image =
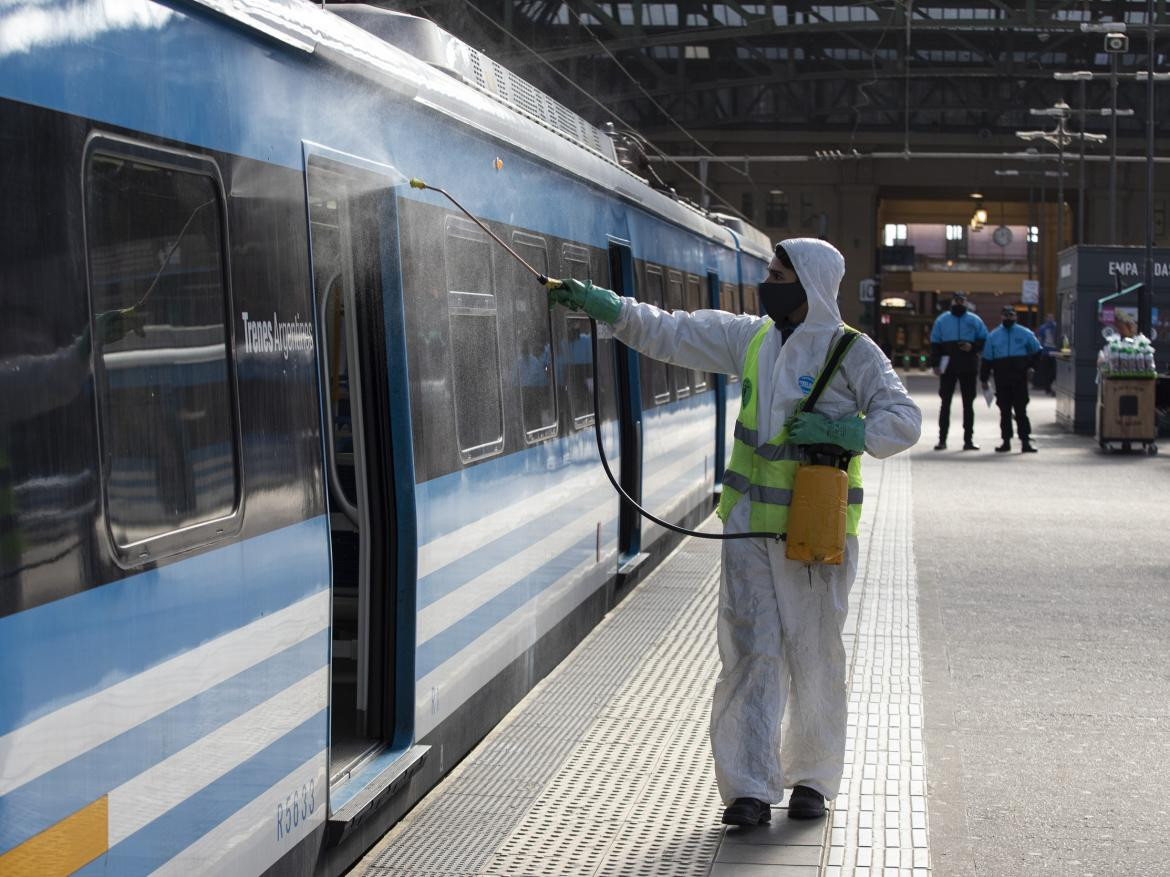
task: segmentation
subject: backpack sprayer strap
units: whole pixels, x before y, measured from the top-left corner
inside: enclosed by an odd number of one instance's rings
[[[840,366],[846,354],[861,333],[845,325],[844,333],[831,350],[810,394],[797,406],[797,413],[812,412],[815,405]],[[826,463],[843,469],[847,466],[850,455],[847,451],[834,445],[803,446],[805,461],[812,463]]]
[[[815,405],[842,362],[844,357],[854,342],[860,337],[861,333],[848,326],[844,326],[844,333],[830,353],[809,396],[805,398],[799,408],[800,412],[812,412]]]

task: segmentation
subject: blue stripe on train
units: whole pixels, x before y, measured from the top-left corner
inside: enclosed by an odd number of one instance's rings
[[[327,743],[328,711],[322,710],[290,732],[225,775],[185,800],[109,850],[106,854],[75,873],[87,877],[110,875],[125,877],[148,874],[165,863],[324,749]],[[273,800],[272,831],[275,836],[276,801]],[[325,795],[325,788],[318,793],[318,806]]]
[[[0,854],[67,816],[309,675],[328,662],[329,631],[323,631],[124,733],[0,798]]]
[[[493,627],[503,621],[581,564],[585,559],[594,556],[596,537],[593,532],[567,549],[549,559],[534,573],[521,579],[428,640],[418,645],[416,655],[416,680],[420,679],[453,657]],[[668,496],[677,496],[677,482],[694,483],[696,474],[703,470],[701,462],[668,485],[664,486],[646,498],[647,503],[653,504]],[[602,528],[606,536],[606,544],[612,545],[618,518],[614,515],[602,521]]]
[[[579,515],[580,510],[574,502],[570,501],[559,505],[535,519],[522,523],[471,553],[442,566],[419,580],[417,606],[421,610],[491,569],[507,561],[545,535],[570,523]],[[606,482],[589,486],[589,497],[573,498],[587,500],[591,506],[599,496],[608,496],[616,507],[617,497]],[[500,489],[507,490],[506,484],[526,485],[518,476],[512,476]],[[496,508],[507,504],[498,500],[499,492],[492,486],[491,493]],[[450,513],[454,514],[461,506],[448,498],[446,502],[451,503]],[[526,517],[523,508],[517,507],[517,520]],[[653,466],[661,457],[656,457],[646,461]],[[671,486],[672,492],[677,492],[677,478]],[[697,423],[682,428],[696,428]],[[599,467],[599,462],[590,464]]]
[[[25,611],[0,618],[0,735],[85,696],[108,687],[329,586],[329,537],[327,517],[318,517],[92,589]]]
[[[570,572],[587,558],[594,556],[596,535],[590,532],[587,536],[556,556],[550,558],[534,573],[521,579],[428,640],[419,644],[416,654],[416,680],[421,679],[440,665],[457,654],[493,627],[507,618]],[[610,531],[617,520],[615,515],[602,523],[603,530]]]
[[[417,607],[420,611],[481,575],[512,559],[516,554],[552,533],[578,520],[582,511],[575,503],[565,503],[520,526],[514,528],[498,538],[419,580]],[[617,504],[615,493],[613,505]]]
[[[426,545],[505,507],[525,503],[535,492],[549,489],[599,465],[592,431],[582,431],[569,436],[548,441],[528,449],[496,458],[417,485],[419,544]],[[604,425],[603,436],[616,460],[617,426],[611,422]]]
[[[592,430],[583,431],[445,475],[417,485],[419,545],[427,545],[504,507],[527,500],[537,490],[546,490],[592,467],[601,467]],[[648,444],[650,424],[672,416],[686,420],[711,418],[710,448],[714,449],[714,392],[704,393],[654,409],[655,414],[646,413]],[[616,426],[610,422],[602,433],[612,469],[619,458]],[[668,427],[673,430],[687,426],[672,420]],[[605,483],[605,491],[613,490]]]

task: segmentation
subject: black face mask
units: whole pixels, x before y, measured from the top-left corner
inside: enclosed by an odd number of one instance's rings
[[[1016,324],[1017,320],[1013,318],[1014,319],[1003,319],[1002,324],[1006,329],[1010,329]]]
[[[951,304],[950,311],[954,316],[959,317],[963,315],[967,312],[966,306],[962,304]]]
[[[760,284],[758,288],[761,302],[766,314],[778,325],[789,325],[788,318],[796,309],[807,302],[807,293],[798,279],[789,283],[766,282]]]

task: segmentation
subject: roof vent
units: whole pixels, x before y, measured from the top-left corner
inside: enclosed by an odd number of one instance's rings
[[[744,233],[745,221],[741,218],[718,212],[711,212],[709,215],[712,220],[724,226],[741,235]]]
[[[468,46],[430,21],[419,17],[362,4],[330,3],[326,7],[329,11],[421,60],[460,78],[468,78],[471,65]]]
[[[326,6],[329,11],[423,61],[481,90],[526,116],[613,161],[617,160],[613,142],[594,126],[526,81],[428,20],[363,4],[333,3]]]

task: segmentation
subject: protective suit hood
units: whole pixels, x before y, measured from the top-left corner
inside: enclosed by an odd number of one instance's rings
[[[794,268],[808,295],[808,315],[799,328],[803,330],[835,332],[842,324],[837,299],[840,284],[845,274],[845,264],[843,255],[829,243],[815,238],[794,238],[780,242],[792,262]]]

